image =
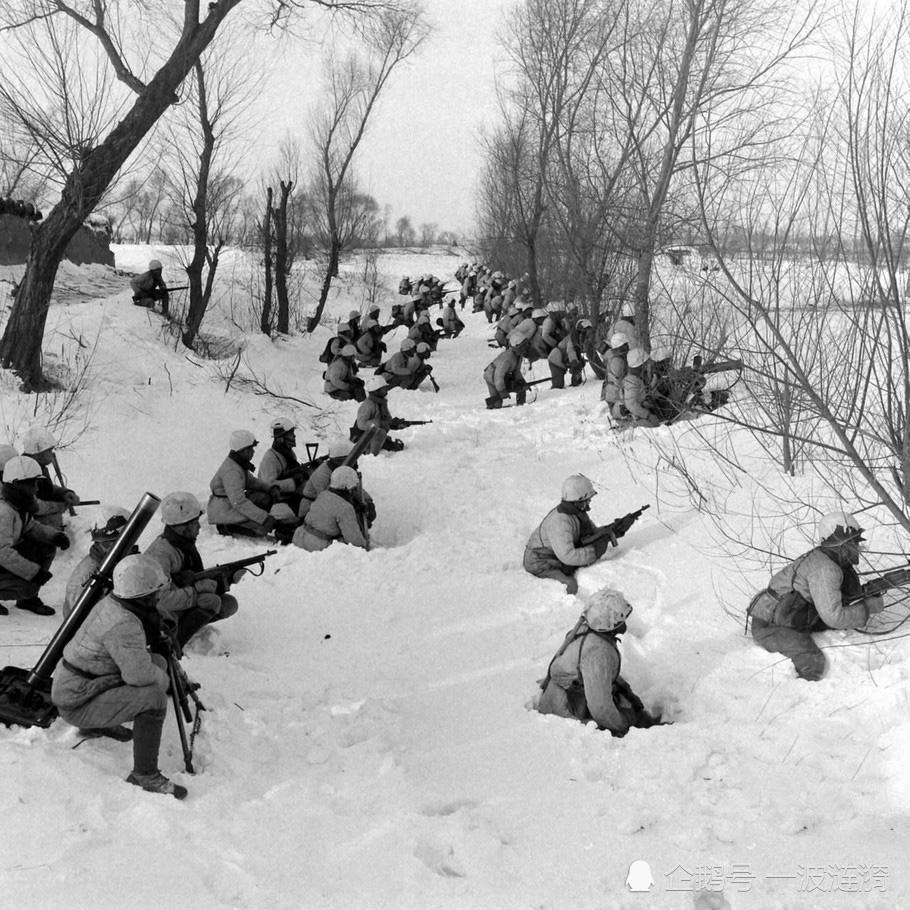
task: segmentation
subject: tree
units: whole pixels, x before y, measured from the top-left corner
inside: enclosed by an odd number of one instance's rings
[[[183,0],[182,24],[162,59],[147,50],[167,44],[163,28],[151,43],[138,42],[144,56],[142,63],[131,63],[126,50],[136,42],[126,41],[121,31],[121,3],[115,0],[14,0],[5,4],[0,12],[2,29],[35,33],[49,24],[69,19],[87,36],[92,35],[116,77],[132,94],[132,103],[125,99],[117,109],[112,128],[98,130],[99,141],[84,143],[68,166],[59,201],[35,231],[25,269],[0,345],[0,364],[16,371],[27,389],[42,387],[41,346],[55,277],[67,245],[142,140],[168,108],[178,99],[177,91],[231,12],[240,5],[256,6],[255,0],[220,0],[205,7],[197,0]],[[260,0],[259,6],[266,11],[273,26],[285,25],[293,14],[307,6],[357,13],[388,12],[389,2],[373,0]],[[151,75],[143,78],[141,66],[151,66]]]
[[[399,248],[412,245],[416,239],[416,233],[413,227],[409,216],[405,215],[396,220],[395,229],[395,234]]]
[[[345,212],[340,203],[353,195],[346,191],[346,183],[351,179],[352,164],[378,100],[394,70],[416,52],[428,34],[421,7],[415,1],[381,14],[363,34],[366,58],[352,51],[340,59],[331,55],[327,60],[327,91],[325,101],[314,117],[312,135],[320,168],[312,186],[325,212],[327,264],[317,306],[306,326],[311,333],[320,323],[333,279],[338,273],[344,226],[341,219]]]

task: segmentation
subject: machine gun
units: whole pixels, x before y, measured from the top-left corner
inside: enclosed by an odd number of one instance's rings
[[[618,538],[624,536],[650,505],[646,504],[637,510],[629,513],[615,520],[609,524],[598,528],[592,533],[581,539],[581,545],[587,546],[606,537],[610,537],[614,547]]]
[[[896,587],[901,587],[910,584],[910,568],[902,568],[889,571],[880,576],[872,579],[864,584],[862,592],[848,599],[850,603],[862,600],[866,597],[881,595]]]
[[[241,570],[248,571],[255,577],[261,576],[264,572],[265,559],[278,552],[274,550],[268,550],[253,556],[225,563],[194,573],[194,581],[210,579],[217,581],[217,594],[222,594],[231,586],[234,574]],[[259,572],[253,572],[246,567],[259,565]]]
[[[66,646],[86,619],[94,606],[112,588],[112,572],[119,561],[130,552],[160,504],[160,500],[150,493],[145,493],[125,525],[112,549],[83,589],[70,614],[61,625],[31,671],[7,665],[0,673],[0,723],[9,725],[49,727],[57,716],[57,711],[50,698],[52,674]]]

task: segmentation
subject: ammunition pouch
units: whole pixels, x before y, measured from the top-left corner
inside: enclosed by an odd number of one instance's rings
[[[769,624],[801,631],[809,631],[816,627],[819,618],[814,606],[796,591],[789,591],[779,595],[770,589],[764,589],[753,598],[748,607],[747,615],[754,619],[758,619]]]

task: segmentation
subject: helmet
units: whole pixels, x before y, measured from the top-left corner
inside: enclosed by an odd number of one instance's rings
[[[343,438],[339,438],[329,444],[328,451],[329,458],[344,458],[348,456],[353,448],[353,444],[348,440]]]
[[[577,474],[569,477],[563,482],[561,498],[566,502],[573,502],[590,500],[596,494],[592,482],[585,476],[581,474]]]
[[[231,451],[237,451],[249,447],[259,444],[252,432],[245,430],[236,430],[231,433],[229,446]]]
[[[853,515],[842,511],[828,514],[821,518],[818,525],[818,535],[820,542],[842,542],[853,539],[861,539],[863,530]]]
[[[378,314],[381,312],[381,308],[379,304],[375,304],[369,307],[368,313],[372,315],[373,314]]]
[[[627,363],[630,368],[634,368],[642,366],[649,358],[647,352],[640,348],[634,348],[627,354]]]
[[[610,340],[610,347],[614,349],[629,343],[628,337],[625,334],[618,332],[611,335]]]
[[[2,482],[9,483],[37,478],[42,476],[42,471],[40,465],[33,459],[27,456],[22,455],[12,457],[6,464],[3,469]]]
[[[352,358],[356,356],[357,352],[356,347],[352,344],[346,344],[340,349],[339,356],[348,358]]]
[[[415,350],[417,346],[417,344],[413,339],[409,338],[405,338],[401,343],[400,347],[400,351],[406,353]]]
[[[117,506],[109,506],[102,509],[103,524],[95,526],[91,531],[91,536],[94,541],[111,541],[116,540],[129,518],[129,512],[124,508]]]
[[[421,342],[416,345],[416,352],[418,355],[423,354],[427,354],[431,353],[431,349],[429,345],[425,342]]]
[[[366,392],[371,393],[387,389],[388,385],[386,379],[378,375],[376,375],[367,380],[365,387]]]
[[[113,595],[127,599],[139,598],[155,592],[167,585],[169,580],[160,564],[152,557],[137,554],[124,557],[116,566],[113,571]]]
[[[162,269],[162,263],[156,259],[151,259],[148,264],[148,270],[153,271]]]
[[[296,516],[294,512],[287,503],[279,502],[272,505],[269,511],[270,516],[280,523],[289,523],[296,522]]]
[[[359,310],[351,310],[348,317],[348,321],[355,319],[360,319],[361,314]]]
[[[46,451],[53,448],[57,445],[57,441],[53,435],[46,429],[42,427],[30,427],[22,436],[19,444],[22,454],[31,455]]]
[[[658,348],[651,351],[650,359],[654,362],[659,362],[669,360],[671,356],[671,351],[667,348]]]
[[[546,318],[548,314],[545,308],[534,308],[532,311],[531,316],[533,319],[542,318]]]
[[[357,472],[351,467],[347,466],[341,466],[332,471],[330,482],[330,487],[334,489],[340,489],[345,490],[356,489],[360,482]]]
[[[626,302],[622,305],[620,313],[621,317],[626,319],[635,317],[635,308],[630,302]]]
[[[200,517],[203,511],[201,504],[192,493],[179,491],[170,493],[163,498],[161,506],[161,520],[167,526],[172,526],[184,524]]]
[[[274,436],[280,436],[295,430],[296,426],[292,420],[283,417],[273,420],[270,427]]]
[[[418,317],[417,322],[419,324],[425,324],[423,323],[429,324],[430,320],[428,312],[422,312],[420,316]]]
[[[609,587],[605,587],[591,594],[586,600],[586,606],[583,614],[591,630],[609,632],[615,629],[628,618],[632,610],[622,593]]]
[[[576,329],[578,331],[591,329],[593,327],[591,321],[585,318],[581,318],[576,324]]]
[[[18,453],[14,447],[9,445],[0,445],[0,471],[1,473],[3,468],[10,459],[18,455]]]
[[[528,300],[524,300],[522,301],[516,301],[517,304],[522,312],[529,310],[533,311],[534,308],[532,302]]]

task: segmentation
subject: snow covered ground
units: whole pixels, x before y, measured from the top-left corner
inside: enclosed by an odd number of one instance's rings
[[[600,407],[597,382],[560,392],[545,390],[529,407],[486,412],[481,371],[494,354],[485,344],[490,328],[478,314],[458,341],[442,341],[433,362],[442,391],[392,392],[392,413],[434,423],[403,431],[404,452],[362,460],[363,478],[379,509],[370,553],[337,545],[314,555],[288,546],[269,561],[264,575],[238,584],[239,615],[193,642],[184,663],[207,707],[194,776],[185,775],[172,717],[166,724],[160,767],[191,790],[184,803],[128,787],[130,746],[107,741],[77,743],[76,732],[60,720],[49,729],[0,729],[0,906],[22,908],[623,908],[721,907],[749,909],[910,907],[910,881],[905,854],[910,838],[910,651],[905,638],[870,644],[855,633],[828,633],[830,671],[820,683],[797,682],[789,664],[754,647],[741,628],[747,593],[766,583],[767,571],[723,552],[708,520],[687,507],[651,441],[686,440],[687,426],[614,434]],[[64,471],[82,496],[133,507],[144,491],[190,490],[202,499],[234,428],[251,428],[266,447],[271,418],[295,415],[300,445],[346,433],[356,407],[333,404],[324,411],[226,386],[225,364],[188,356],[162,331],[160,318],[130,305],[128,289],[113,293],[108,271],[66,269],[65,283],[99,299],[64,298],[51,312],[46,346],[67,370],[92,350],[79,411],[62,426]],[[533,579],[520,568],[524,541],[559,496],[561,480],[574,471],[590,475],[600,491],[591,513],[601,523],[650,502],[652,506],[614,552],[579,575],[583,593],[611,583],[636,607],[623,643],[624,673],[646,701],[675,724],[618,738],[531,710],[538,680],[581,608],[557,583]],[[274,341],[234,332],[248,367],[274,391],[326,407],[317,359],[329,332]],[[0,665],[32,666],[56,627],[54,620],[14,610],[0,621]],[[402,272],[451,275],[459,260],[441,253],[382,257],[386,316]],[[47,600],[59,602],[69,570],[86,550],[97,511],[88,507],[69,523],[74,546],[56,562]],[[0,415],[9,439],[29,424],[34,403],[3,382]],[[222,538],[204,527],[199,546],[209,564],[255,553],[263,546]],[[152,254],[167,260],[166,248],[121,247],[117,267],[138,271]],[[356,263],[331,308],[340,317],[356,305]],[[627,888],[630,864],[646,861],[654,882],[647,892]],[[716,468],[695,452],[689,465],[707,479]],[[221,310],[202,328],[227,333],[230,321]],[[744,477],[740,497],[760,495]],[[794,535],[787,549],[795,557],[804,543]],[[774,483],[774,467],[766,464],[760,480]],[[154,518],[142,545],[161,528]]]

